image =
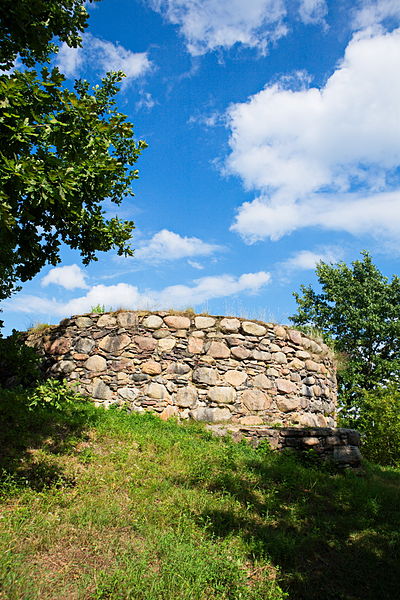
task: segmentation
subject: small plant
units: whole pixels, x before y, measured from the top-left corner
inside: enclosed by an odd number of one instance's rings
[[[106,310],[105,305],[103,305],[97,304],[96,306],[92,306],[90,312],[96,314],[102,314],[106,312]]]
[[[28,396],[28,406],[30,409],[41,408],[52,408],[58,410],[64,410],[70,408],[76,407],[77,402],[81,402],[85,400],[85,398],[72,389],[65,380],[61,381],[53,379],[49,379],[35,388]]]

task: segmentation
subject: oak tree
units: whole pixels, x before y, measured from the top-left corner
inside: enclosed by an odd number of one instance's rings
[[[0,300],[10,295],[18,282],[32,279],[45,264],[58,264],[61,243],[80,251],[84,265],[96,258],[96,253],[114,248],[120,254],[132,254],[130,241],[134,225],[132,221],[122,221],[117,218],[106,219],[102,201],[107,199],[118,205],[131,191],[131,183],[139,175],[134,166],[146,143],[134,140],[132,124],[116,108],[116,96],[123,73],[110,73],[103,78],[100,85],[91,86],[85,81],[77,80],[73,89],[67,86],[65,78],[57,68],[49,68],[46,64],[54,48],[54,36],[72,46],[80,45],[80,34],[86,25],[87,17],[84,0],[1,0],[0,41],[0,60],[3,68],[9,68],[17,56],[28,68],[4,72],[0,76]]]

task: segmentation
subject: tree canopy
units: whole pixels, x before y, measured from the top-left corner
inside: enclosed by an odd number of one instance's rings
[[[54,35],[73,47],[80,44],[79,34],[86,27],[87,14],[83,0],[15,0],[11,2],[2,0],[2,15],[0,23],[0,54],[2,65],[7,68],[14,62],[17,53],[29,68],[36,62],[35,68],[11,71],[0,75],[0,299],[8,297],[15,288],[16,282],[30,280],[46,264],[58,264],[61,242],[80,251],[84,264],[96,258],[96,252],[115,248],[119,254],[133,254],[129,243],[134,226],[133,221],[121,221],[117,218],[105,219],[102,203],[107,199],[118,204],[131,193],[130,186],[139,173],[133,167],[142,149],[146,147],[145,141],[134,141],[132,124],[116,108],[115,98],[123,73],[111,73],[103,78],[101,84],[93,87],[83,80],[76,81],[73,92],[65,84],[65,78],[58,70],[44,65],[53,49]]]
[[[18,56],[27,67],[33,67],[36,62],[46,62],[52,52],[57,51],[57,46],[52,42],[55,37],[73,47],[79,46],[81,42],[80,34],[87,26],[88,14],[85,7],[86,0],[0,0],[0,69],[5,70],[11,68]]]
[[[374,264],[368,252],[362,252],[362,260],[356,260],[349,266],[342,262],[334,265],[321,262],[317,265],[316,272],[321,289],[320,294],[313,290],[311,286],[302,286],[301,293],[294,293],[298,307],[298,312],[290,318],[295,325],[318,328],[326,336],[333,340],[335,349],[345,355],[344,367],[339,374],[339,389],[342,402],[350,407],[362,390],[370,390],[398,379],[400,371],[400,279],[394,275],[391,280],[384,276]]]

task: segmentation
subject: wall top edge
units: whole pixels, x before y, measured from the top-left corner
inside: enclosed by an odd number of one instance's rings
[[[333,350],[322,341],[321,338],[312,335],[290,326],[272,322],[266,322],[256,319],[228,315],[213,315],[206,313],[196,313],[191,311],[157,310],[137,310],[122,309],[115,311],[110,311],[99,313],[95,312],[91,312],[73,315],[60,321],[59,325],[50,325],[39,330],[29,330],[25,333],[30,337],[42,336],[46,331],[68,326],[73,324],[79,318],[86,317],[93,320],[94,326],[100,318],[106,316],[116,316],[122,313],[127,313],[143,319],[151,315],[159,316],[163,319],[170,316],[185,317],[190,320],[190,328],[196,328],[195,319],[201,317],[215,319],[217,325],[223,320],[236,320],[242,323],[250,323],[262,326],[269,330],[273,330],[275,334],[278,338],[280,330],[284,330],[288,334],[291,332],[298,332],[302,338],[318,344],[325,354],[335,355]]]

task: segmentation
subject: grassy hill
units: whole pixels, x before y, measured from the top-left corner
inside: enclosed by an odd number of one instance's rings
[[[0,600],[104,600],[226,600],[358,600],[395,599],[400,579],[400,471],[368,466],[360,473],[337,473],[333,468],[321,467],[310,455],[301,461],[293,456],[273,454],[265,447],[254,450],[250,446],[212,437],[203,427],[194,424],[180,425],[147,415],[134,415],[115,410],[103,411],[83,402],[78,408],[26,410],[24,396],[2,392],[0,423],[1,470],[0,505]]]

